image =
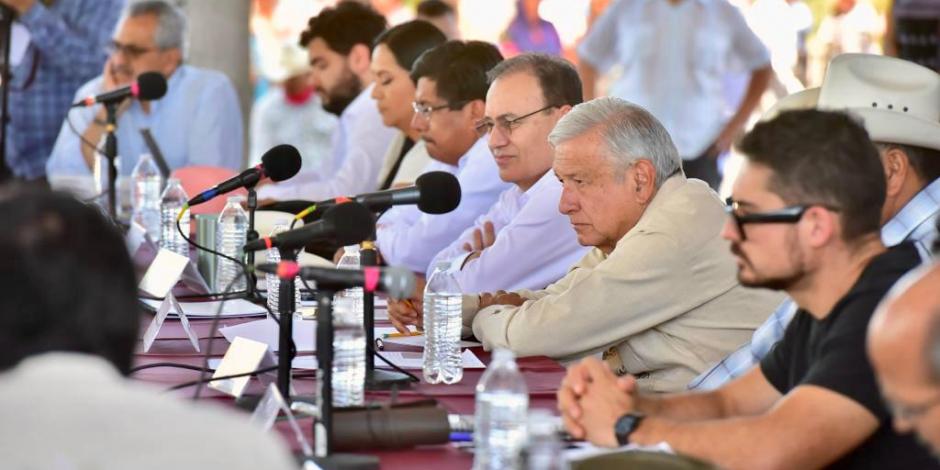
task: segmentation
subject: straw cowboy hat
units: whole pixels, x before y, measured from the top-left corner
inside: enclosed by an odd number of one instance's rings
[[[832,59],[822,86],[795,93],[783,98],[763,116],[761,120],[770,120],[782,111],[813,108],[835,110],[847,110],[862,118],[865,127],[873,141],[908,145],[940,150],[940,75],[925,67],[897,58],[864,54],[843,54]]]
[[[263,75],[269,80],[276,83],[282,82],[288,79],[305,73],[311,69],[308,54],[306,50],[294,44],[283,44],[277,54],[277,55],[266,61],[263,61],[262,70]]]

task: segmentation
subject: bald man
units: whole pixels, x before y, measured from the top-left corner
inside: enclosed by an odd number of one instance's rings
[[[915,272],[900,281],[882,303],[869,325],[867,347],[883,395],[892,413],[894,426],[899,433],[916,432],[920,440],[929,446],[935,455],[940,454],[940,370],[931,362],[931,357],[936,355],[937,342],[940,338],[940,292],[936,288],[940,283],[940,263]]]

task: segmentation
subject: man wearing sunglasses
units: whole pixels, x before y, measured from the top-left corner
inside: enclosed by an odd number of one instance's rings
[[[862,117],[867,131],[879,150],[886,177],[887,190],[885,203],[881,210],[882,240],[887,247],[906,241],[913,242],[924,260],[931,258],[929,246],[937,237],[937,230],[933,222],[940,210],[940,90],[940,75],[922,66],[895,58],[862,54],[845,54],[832,60],[823,87],[810,89],[785,97],[764,118],[769,119],[782,110],[811,108],[848,109]],[[797,307],[791,300],[786,300],[755,332],[751,341],[690,382],[689,389],[710,390],[744,374],[758,363],[782,336]]]
[[[501,290],[540,289],[561,278],[587,251],[579,243],[565,216],[557,210],[562,187],[551,171],[553,153],[547,137],[560,118],[581,101],[581,85],[575,68],[565,60],[542,54],[523,54],[502,62],[488,73],[490,83],[483,117],[477,124],[478,133],[485,136],[499,170],[499,178],[514,185],[502,193],[494,205],[433,259],[429,271],[440,261],[451,261],[452,271],[463,291],[468,293],[493,292]],[[420,303],[416,297],[411,304],[396,301],[389,307],[390,319],[401,329],[406,324],[421,324]]]
[[[747,160],[735,184],[723,235],[731,244],[741,284],[786,291],[800,308],[783,337],[755,369],[712,392],[654,396],[637,392],[635,377],[615,378],[592,358],[570,369],[558,393],[560,409],[570,434],[606,446],[667,442],[676,452],[697,457],[728,469],[774,468],[787,469],[835,468],[844,469],[936,469],[940,464],[912,438],[892,430],[890,412],[883,400],[865,350],[866,333],[877,304],[899,278],[921,261],[916,248],[910,242],[886,249],[879,235],[880,213],[871,209],[883,206],[887,187],[879,155],[861,124],[845,113],[805,110],[787,112],[754,128],[739,145]]]
[[[391,207],[377,222],[376,244],[388,265],[403,265],[417,273],[425,274],[433,257],[452,242],[480,216],[490,208],[510,185],[500,179],[497,167],[483,137],[477,133],[477,122],[483,118],[487,88],[486,73],[503,60],[497,48],[491,44],[478,41],[449,41],[423,53],[412,66],[411,77],[416,84],[414,114],[411,125],[425,142],[428,153],[433,160],[424,171],[445,171],[455,175],[461,187],[461,198],[458,207],[449,213],[436,215],[422,213],[415,205]]]
[[[76,94],[75,101],[128,85],[144,72],[160,72],[167,80],[167,92],[160,100],[152,101],[124,100],[118,108],[117,132],[120,175],[130,176],[141,154],[152,153],[141,133],[141,129],[149,129],[171,170],[186,166],[201,165],[239,169],[242,165],[243,140],[242,117],[237,95],[229,79],[220,72],[184,65],[187,19],[180,9],[162,0],[148,0],[130,4],[124,12],[107,51],[109,55],[102,75],[85,84]],[[90,175],[98,155],[96,147],[105,133],[106,115],[103,105],[71,110],[62,127],[46,167],[50,177],[61,175]]]

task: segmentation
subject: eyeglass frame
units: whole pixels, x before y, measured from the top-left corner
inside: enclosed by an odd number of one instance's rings
[[[485,118],[478,120],[475,124],[475,129],[480,136],[489,134],[494,128],[499,127],[507,136],[511,136],[514,127],[518,127],[527,118],[547,110],[560,107],[561,105],[551,104],[532,112],[512,119],[510,119],[500,116],[495,119]]]
[[[906,421],[913,421],[919,419],[933,408],[940,405],[940,395],[935,397],[922,403],[914,405],[901,404],[885,398],[885,403],[892,416],[896,419]]]
[[[430,119],[433,112],[447,108],[452,110],[456,110],[461,108],[472,100],[463,100],[452,103],[446,103],[439,105],[422,105],[415,101],[412,102],[412,108],[415,113],[422,116],[425,120]]]
[[[725,211],[735,223],[736,230],[742,241],[746,240],[744,225],[749,224],[758,224],[781,223],[793,224],[799,222],[802,218],[806,211],[812,207],[821,207],[834,212],[838,212],[839,208],[817,203],[811,203],[792,205],[779,209],[765,212],[745,214],[740,214],[736,212],[740,203],[729,196],[725,201]]]
[[[112,39],[104,48],[106,53],[112,55],[119,52],[129,59],[136,59],[150,52],[161,50],[158,47],[148,48],[141,47],[133,44],[123,44],[116,40]]]

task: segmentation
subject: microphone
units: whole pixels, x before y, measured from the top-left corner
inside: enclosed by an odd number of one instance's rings
[[[97,103],[114,103],[119,102],[129,97],[136,98],[140,100],[155,100],[163,97],[167,90],[167,83],[165,78],[158,72],[147,72],[138,76],[138,80],[130,85],[97,95],[90,96],[73,104],[72,107],[86,107],[94,105]]]
[[[448,213],[453,210],[459,205],[461,198],[461,190],[460,185],[456,177],[449,173],[441,171],[427,172],[418,177],[414,186],[362,194],[351,198],[351,199],[378,213],[396,205],[418,204],[418,209],[425,213],[434,214]],[[324,209],[350,200],[350,198],[340,197],[315,203],[297,214],[296,219],[301,219],[317,209]]]
[[[337,244],[342,246],[356,244],[367,239],[373,234],[375,226],[375,218],[373,213],[358,203],[351,202],[335,206],[326,211],[322,219],[293,230],[282,232],[276,235],[251,241],[244,245],[244,252],[264,250],[276,247],[283,249],[298,249],[315,240],[322,239],[333,239]]]
[[[277,274],[281,279],[290,279],[296,276],[306,279],[316,281],[318,287],[323,286],[339,289],[354,287],[362,287],[365,292],[384,291],[394,298],[406,298],[412,295],[415,287],[415,274],[405,267],[395,267],[381,268],[372,266],[361,269],[346,269],[315,267],[301,267],[294,261],[283,261],[277,264],[271,263],[258,265],[255,269],[265,273]]]
[[[241,173],[190,199],[187,203],[187,208],[210,200],[219,195],[227,193],[243,187],[247,188],[252,187],[262,179],[267,177],[276,182],[287,180],[299,172],[302,162],[300,154],[296,148],[287,144],[281,144],[270,149],[262,156],[260,164]]]

